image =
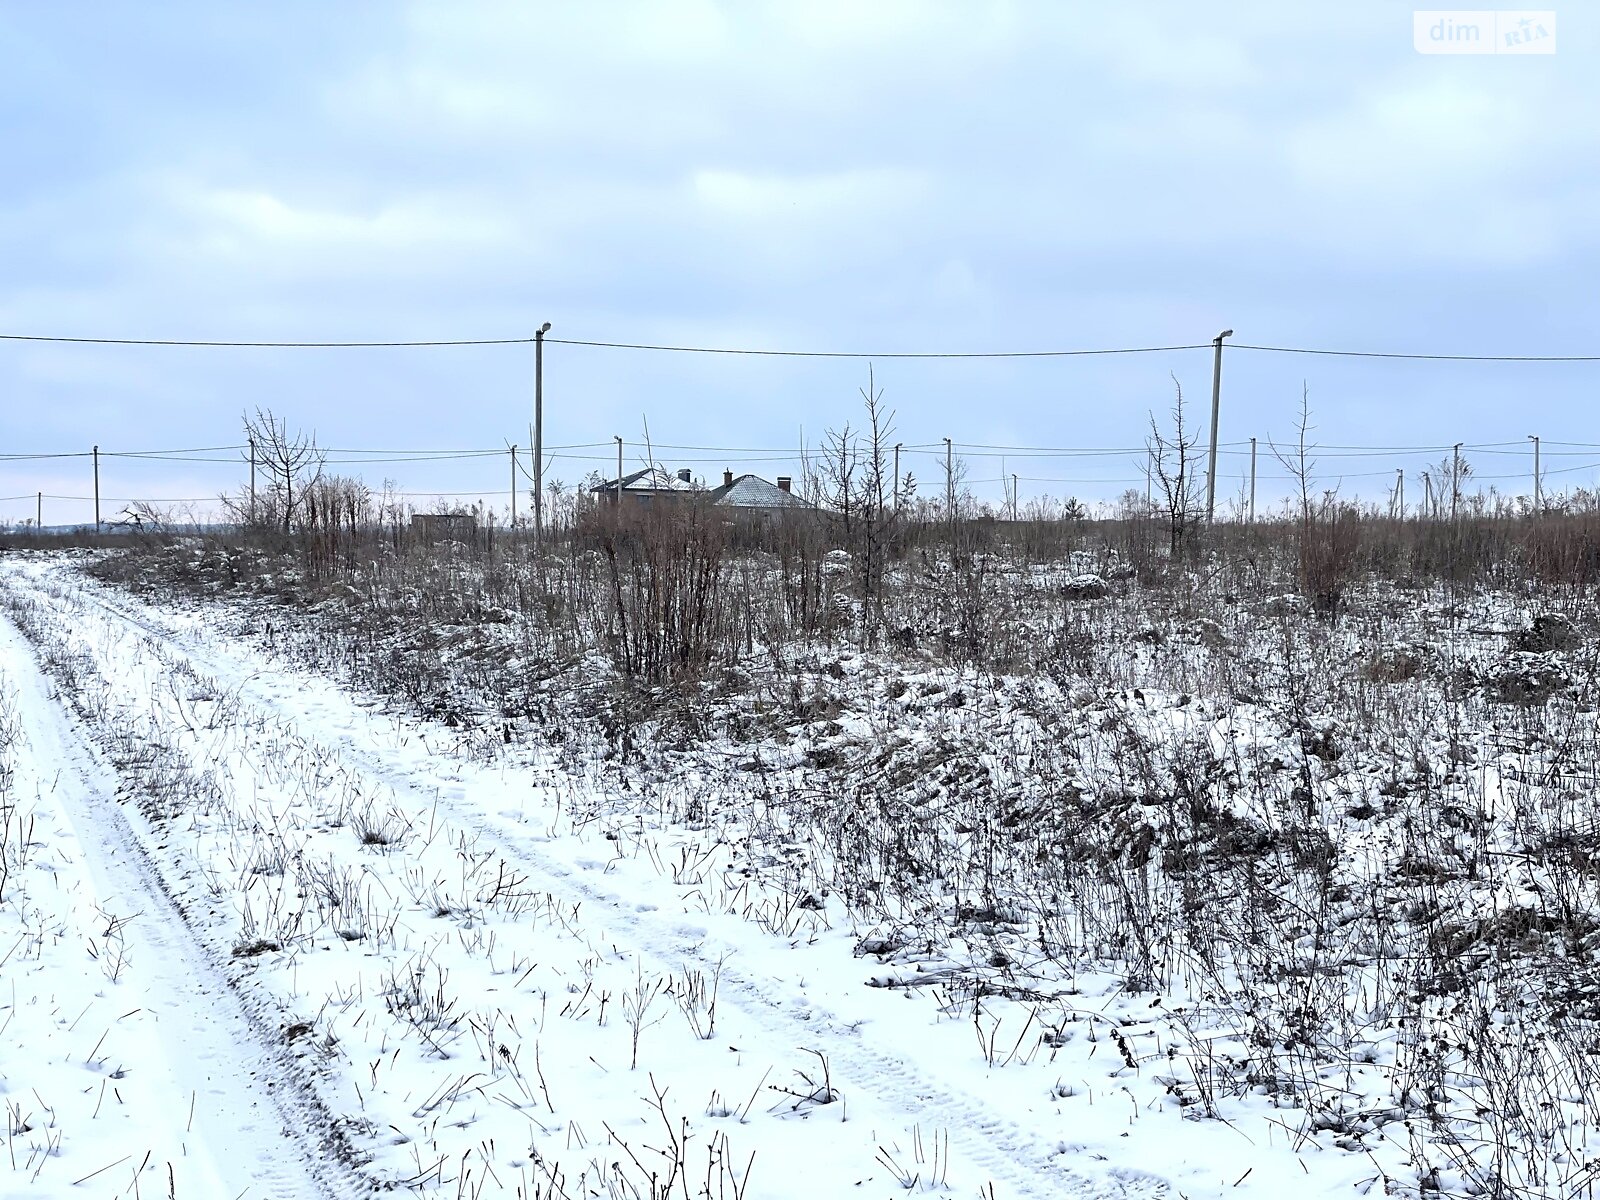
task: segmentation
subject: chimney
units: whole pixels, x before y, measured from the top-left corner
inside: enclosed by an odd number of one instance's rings
[[[776,482],[779,489],[786,493],[791,492],[791,477],[787,476],[778,476]]]
[[[724,474],[723,487],[731,487],[734,481],[734,476],[731,469],[725,469]]]
[[[677,472],[677,477],[679,481],[687,483],[691,481],[691,469],[685,468],[680,468]]]

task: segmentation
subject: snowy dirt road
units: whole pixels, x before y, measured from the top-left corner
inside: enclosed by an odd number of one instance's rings
[[[1131,1196],[1279,1195],[1305,1170],[1290,1151],[1186,1120],[1139,1071],[1124,1038],[1095,1037],[1104,1016],[1053,1033],[939,1000],[935,987],[867,987],[869,971],[828,897],[795,898],[729,867],[730,830],[655,826],[624,796],[600,820],[573,799],[582,786],[535,753],[478,761],[460,754],[453,731],[413,720],[176,613],[81,579],[66,562],[37,559],[0,565],[7,611],[0,660],[21,726],[12,800],[59,811],[51,852],[82,874],[61,925],[103,912],[118,917],[124,968],[113,981],[63,933],[50,950],[58,1020],[38,1048],[11,1030],[0,1044],[7,1097],[56,1086],[59,1155],[6,1195],[83,1194],[67,1185],[116,1156],[82,1108],[93,1096],[50,1074],[105,1025],[137,1067],[125,1162],[100,1195],[127,1195],[145,1149],[143,1194],[165,1196],[170,1161],[176,1196],[320,1197],[390,1186],[431,1196]],[[0,981],[44,979],[15,958]],[[1347,1191],[1357,1170],[1318,1181]],[[94,1013],[61,1032],[85,1003]]]
[[[314,1098],[272,1043],[260,1010],[232,987],[185,922],[142,838],[116,799],[117,777],[85,741],[15,628],[0,623],[0,690],[11,713],[9,799],[22,855],[0,921],[6,947],[0,1045],[9,1157],[15,1175],[3,1191],[15,1199],[72,1194],[313,1198],[364,1194],[366,1188],[337,1163]]]

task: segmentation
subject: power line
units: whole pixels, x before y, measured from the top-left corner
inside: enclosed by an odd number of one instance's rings
[[[190,503],[211,503],[219,500],[216,495],[201,497],[133,497],[103,496],[99,497],[100,501],[111,503],[152,503],[167,504]],[[40,498],[47,500],[80,501],[91,501],[96,498],[91,495],[77,495],[41,493]],[[9,498],[32,500],[36,496],[31,493],[25,496]]]
[[[172,456],[190,455],[229,450],[246,450],[247,445],[233,446],[219,446],[172,450],[144,451],[100,451],[102,457],[120,457],[162,459]],[[18,461],[65,458],[92,458],[92,452],[81,452],[0,454],[0,461]],[[202,460],[191,461],[220,461],[233,462],[232,459]],[[176,457],[174,461],[190,461]]]
[[[406,341],[264,341],[130,338],[10,334],[0,334],[0,340],[24,342],[175,347],[232,348],[352,349],[357,348],[409,348],[496,345],[532,343],[533,337],[507,338],[412,340]]]
[[[367,449],[318,447],[324,465],[370,465],[442,462],[497,458],[509,453],[509,446],[478,449],[458,448]],[[1307,444],[1307,455],[1320,459],[1448,454],[1457,447],[1466,453],[1511,456],[1528,453],[1523,440],[1402,446],[1398,445]],[[1150,453],[1147,445],[1085,447],[1035,446],[1019,444],[954,443],[964,457],[1069,458],[1106,458]],[[633,444],[635,451],[698,451],[745,461],[779,461],[826,454],[826,447],[765,446],[725,446],[653,442]],[[209,452],[248,449],[242,445],[151,451],[99,450],[99,457],[140,461],[238,465],[248,460],[242,457],[210,457]],[[72,452],[33,452],[0,454],[0,464],[90,458],[92,451]],[[611,442],[571,443],[549,447],[553,456],[586,461],[610,461],[611,454],[568,454],[561,451],[610,448]],[[1545,439],[1547,456],[1590,457],[1600,444]],[[899,443],[903,454],[944,455],[943,446],[936,443]],[[1239,456],[1249,454],[1247,439],[1220,443],[1218,453]],[[689,462],[711,462],[716,458],[689,458],[674,452],[671,457]]]
[[[683,353],[779,357],[850,359],[1004,359],[1136,354],[1205,349],[1207,344],[1052,350],[1000,351],[899,351],[877,352],[741,348],[619,342],[545,337],[545,343],[598,348]],[[0,334],[0,340],[21,342],[168,347],[314,349],[424,348],[532,344],[534,337],[355,341],[267,341],[216,339],[140,338],[10,334]]]
[[[968,443],[954,442],[956,450],[965,450],[970,452],[991,451],[1024,454],[1105,455],[1146,452],[1148,447],[1144,445],[1120,447],[1058,447]],[[942,456],[944,452],[943,443],[935,444],[923,444],[903,447],[909,450],[935,450]],[[1218,444],[1223,447],[1248,445],[1248,442],[1227,442]]]
[[[1210,343],[1106,348],[999,351],[890,351],[884,352],[764,349],[633,343],[546,338],[544,342],[584,347],[697,354],[795,358],[904,360],[909,359],[1022,359],[1143,354],[1184,351],[1210,348]]]
[[[506,488],[489,488],[467,491],[414,490],[376,493],[374,494],[412,498],[417,497],[447,497],[480,496],[497,497],[503,495]],[[211,503],[220,499],[217,495],[198,497],[134,497],[101,495],[101,501],[111,503],[145,503],[156,504]],[[30,492],[24,495],[0,498],[0,502],[41,499],[64,501],[90,501],[95,498],[91,495],[79,495]]]
[[[1230,342],[1227,349],[1277,353],[1359,358],[1431,361],[1475,362],[1522,362],[1535,363],[1600,362],[1600,355],[1482,355],[1368,351],[1263,345]]]
[[[875,351],[801,350],[627,342],[545,337],[545,343],[593,348],[695,354],[795,358],[904,360],[1057,358],[1178,352],[1213,348],[1211,343],[1066,349],[974,351]],[[20,334],[0,334],[0,340],[19,342],[167,347],[286,349],[355,349],[460,347],[533,344],[535,337],[389,340],[261,340],[104,337]],[[1558,355],[1496,354],[1455,354],[1428,352],[1378,351],[1241,343],[1229,343],[1229,350],[1388,360],[1529,363],[1577,363],[1600,362],[1600,354]]]
[[[509,446],[502,446],[486,450],[470,449],[441,449],[437,450],[409,448],[391,449],[365,449],[342,447],[316,447],[321,452],[335,454],[391,454],[398,455],[421,454],[453,454],[474,455],[505,454],[509,452]],[[580,449],[610,446],[614,443],[610,439],[603,441],[547,446],[546,449]],[[721,449],[718,447],[707,447],[711,449]],[[243,450],[248,447],[235,447]]]

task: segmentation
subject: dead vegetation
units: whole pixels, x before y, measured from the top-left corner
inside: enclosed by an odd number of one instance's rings
[[[471,540],[422,543],[382,507],[309,489],[295,534],[177,539],[95,559],[100,577],[173,596],[217,598],[266,645],[383,693],[454,729],[469,754],[532,738],[650,798],[652,820],[706,827],[740,812],[743,854],[782,879],[786,901],[746,907],[778,937],[815,929],[824,896],[842,897],[888,980],[908,956],[949,966],[922,978],[1023,1004],[1068,994],[1082,971],[1115,971],[1125,991],[1163,998],[1179,1036],[1163,1068],[1197,1117],[1257,1095],[1298,1114],[1293,1127],[1353,1152],[1375,1152],[1407,1128],[1407,1178],[1379,1172],[1395,1194],[1577,1195],[1593,1181],[1587,1140],[1600,1112],[1592,1046],[1600,1036],[1600,839],[1589,799],[1600,784],[1593,583],[1600,572],[1600,512],[1580,493],[1559,512],[1530,513],[1480,496],[1437,519],[1397,520],[1316,489],[1305,436],[1284,457],[1304,484],[1284,520],[1196,525],[1183,432],[1155,435],[1165,463],[1160,514],[1129,500],[1118,518],[1094,522],[1068,510],[1003,522],[885,491],[882,452],[891,424],[872,392],[866,440],[836,437],[826,472],[844,509],[751,527],[692,502],[637,515],[562,501],[538,550],[526,532],[485,527]],[[378,816],[356,832],[379,851],[405,836]]]

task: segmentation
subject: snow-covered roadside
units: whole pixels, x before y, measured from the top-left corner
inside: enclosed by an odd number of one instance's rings
[[[280,1005],[300,1044],[317,1047],[323,1098],[359,1114],[374,1173],[444,1195],[525,1179],[554,1196],[579,1179],[598,1187],[627,1145],[651,1168],[667,1128],[687,1130],[700,1195],[834,1195],[861,1185],[888,1195],[913,1188],[948,1195],[1278,1194],[1307,1186],[1306,1169],[1266,1110],[1249,1128],[1187,1122],[1159,1077],[1163,1036],[1110,981],[1088,980],[1059,1030],[1031,1029],[1026,1005],[932,1003],[937,987],[870,988],[832,902],[741,918],[778,899],[716,868],[726,858],[713,833],[650,834],[621,823],[570,835],[560,819],[565,780],[542,764],[477,766],[436,751],[428,727],[382,714],[324,680],[276,667],[199,625],[47,569],[31,580],[13,569],[10,584],[38,600],[47,638],[88,662],[121,693],[105,727],[131,720],[212,778],[205,808],[165,827],[161,856],[171,878],[191,873],[190,901],[216,913],[211,944],[251,951],[234,961],[244,986]],[[1339,1193],[1374,1174],[1358,1157],[1321,1157],[1315,1190]],[[307,863],[344,895],[296,906],[274,880],[305,884]],[[288,861],[264,871],[258,854],[274,845]]]
[[[8,623],[0,622],[0,690],[8,736],[9,787],[0,800],[10,868],[0,905],[0,1091],[6,1111],[5,1195],[18,1200],[76,1194],[100,1196],[250,1197],[290,1200],[344,1194],[339,1171],[312,1163],[318,1149],[284,1070],[261,1045],[237,998],[189,935],[114,798],[116,777],[84,746],[22,638]]]

